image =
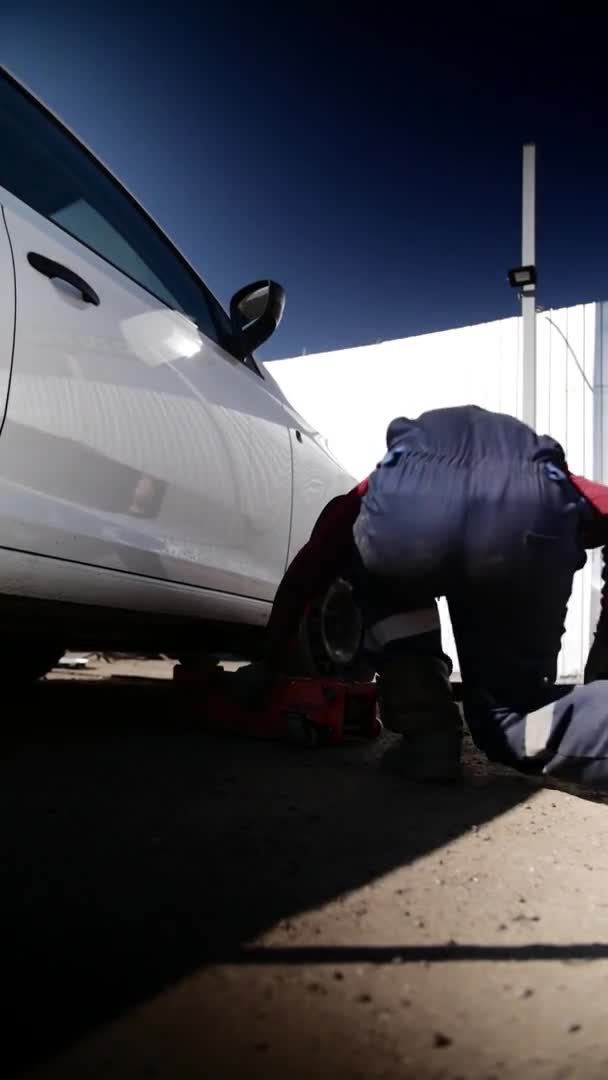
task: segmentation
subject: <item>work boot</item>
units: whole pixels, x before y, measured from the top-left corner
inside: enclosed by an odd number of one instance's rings
[[[386,728],[403,736],[401,744],[388,751],[383,762],[383,767],[398,772],[408,779],[445,781],[457,779],[460,774],[460,762],[462,738],[462,721],[458,707],[453,698],[447,664],[438,658],[411,654],[392,657],[383,661],[381,674],[378,680],[378,695],[381,720]]]

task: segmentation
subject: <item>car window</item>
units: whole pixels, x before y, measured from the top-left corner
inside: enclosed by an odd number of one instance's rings
[[[0,75],[0,185],[90,248],[167,305],[193,319],[205,335],[225,346],[229,339],[230,327],[228,316],[153,224],[128,195],[85,150],[40,107],[4,76]]]

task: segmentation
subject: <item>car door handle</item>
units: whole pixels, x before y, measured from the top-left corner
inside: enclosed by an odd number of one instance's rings
[[[34,269],[51,279],[57,278],[66,282],[80,292],[84,302],[98,306],[100,302],[99,296],[87,282],[72,270],[53,260],[35,252],[29,252],[27,256],[28,261]]]

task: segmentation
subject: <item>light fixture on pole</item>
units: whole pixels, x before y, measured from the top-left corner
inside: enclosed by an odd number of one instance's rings
[[[522,295],[531,295],[536,283],[536,266],[523,266],[513,269],[508,272],[508,277],[511,287],[517,288]]]
[[[522,419],[534,429],[536,425],[536,284],[537,280],[535,242],[536,178],[536,144],[524,144],[523,151],[522,207],[522,265],[510,271],[508,277],[511,286],[518,289],[521,302],[523,339],[522,374]]]

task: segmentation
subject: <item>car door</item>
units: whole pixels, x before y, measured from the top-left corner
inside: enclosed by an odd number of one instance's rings
[[[71,135],[13,82],[0,76],[0,198],[14,255],[17,296],[13,374],[5,423],[0,440],[0,534],[3,546],[242,595],[270,599],[286,563],[291,514],[291,460],[285,408],[267,390],[261,377],[227,352],[218,304],[144,212]]]

